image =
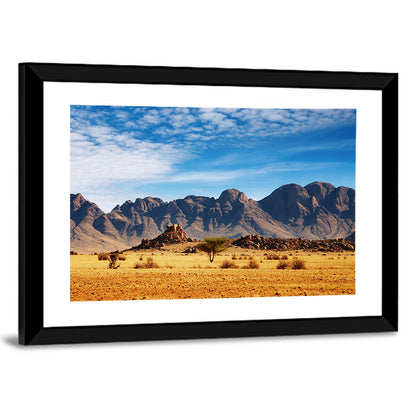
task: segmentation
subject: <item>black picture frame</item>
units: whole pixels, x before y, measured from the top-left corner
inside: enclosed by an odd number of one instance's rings
[[[19,343],[24,345],[66,343],[208,338],[349,333],[398,331],[398,73],[375,73],[207,68],[94,65],[37,63],[21,63],[19,67]],[[380,316],[236,321],[142,324],[63,327],[45,327],[43,318],[44,294],[43,267],[43,164],[43,97],[44,83],[48,81],[61,82],[154,84],[267,87],[272,88],[301,88],[367,90],[376,90],[382,92],[382,253],[389,253],[382,256],[382,312]]]

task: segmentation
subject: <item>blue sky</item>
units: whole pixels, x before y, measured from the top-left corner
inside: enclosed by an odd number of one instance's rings
[[[337,186],[355,187],[355,157],[356,109],[276,109],[228,108],[142,107],[91,106],[72,105],[71,110],[71,193],[81,193],[108,213],[117,204],[129,199],[134,201],[137,197],[156,196],[168,201],[190,195],[219,196],[222,191],[229,188],[236,188],[255,200],[261,199],[283,184],[297,183],[303,186],[314,181],[325,181]]]

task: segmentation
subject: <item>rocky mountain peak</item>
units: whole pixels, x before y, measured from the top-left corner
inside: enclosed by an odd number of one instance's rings
[[[237,202],[244,203],[248,202],[248,198],[247,197],[244,193],[239,191],[239,190],[232,188],[233,189],[228,189],[222,192],[219,198],[219,202],[222,203],[228,202],[232,203]]]
[[[314,182],[305,186],[305,189],[308,191],[309,195],[315,197],[317,201],[321,201],[326,198],[327,195],[335,189],[335,188],[336,187],[329,183],[323,182]]]
[[[74,210],[75,208],[75,210],[81,207],[86,201],[82,194],[78,193],[76,194],[71,194],[71,203]]]

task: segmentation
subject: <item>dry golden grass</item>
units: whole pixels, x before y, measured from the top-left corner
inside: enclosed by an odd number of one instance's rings
[[[71,301],[126,300],[155,299],[218,298],[331,295],[355,294],[355,254],[350,252],[339,253],[314,253],[298,251],[298,253],[282,252],[278,255],[287,255],[290,263],[295,259],[304,260],[306,269],[294,270],[289,267],[285,269],[278,269],[279,260],[264,260],[266,251],[231,248],[217,256],[212,264],[205,253],[189,254],[180,253],[191,244],[170,246],[167,250],[127,253],[126,261],[121,262],[119,269],[108,269],[108,261],[99,261],[96,255],[85,255],[71,256]],[[150,256],[160,268],[135,268],[137,263],[145,264]],[[226,260],[234,262],[239,268],[220,269],[221,264]],[[258,269],[247,268],[251,259],[260,264]]]

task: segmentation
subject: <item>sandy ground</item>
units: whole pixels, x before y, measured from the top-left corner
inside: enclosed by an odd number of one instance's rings
[[[120,261],[120,267],[116,269],[108,269],[108,261],[99,261],[97,255],[71,255],[71,301],[126,300],[157,299],[218,298],[330,295],[355,294],[355,255],[351,252],[337,253],[271,252],[280,256],[287,255],[290,263],[296,258],[305,261],[306,270],[277,269],[280,260],[269,260],[265,258],[271,251],[263,251],[232,248],[216,256],[214,262],[210,263],[205,253],[187,254],[180,253],[186,246],[172,246],[166,251],[148,251],[128,253],[126,261]],[[133,268],[137,264],[144,264],[150,256],[160,268]],[[226,260],[232,261],[240,267],[236,269],[221,269],[220,265]],[[259,263],[259,269],[246,269],[251,257]]]

